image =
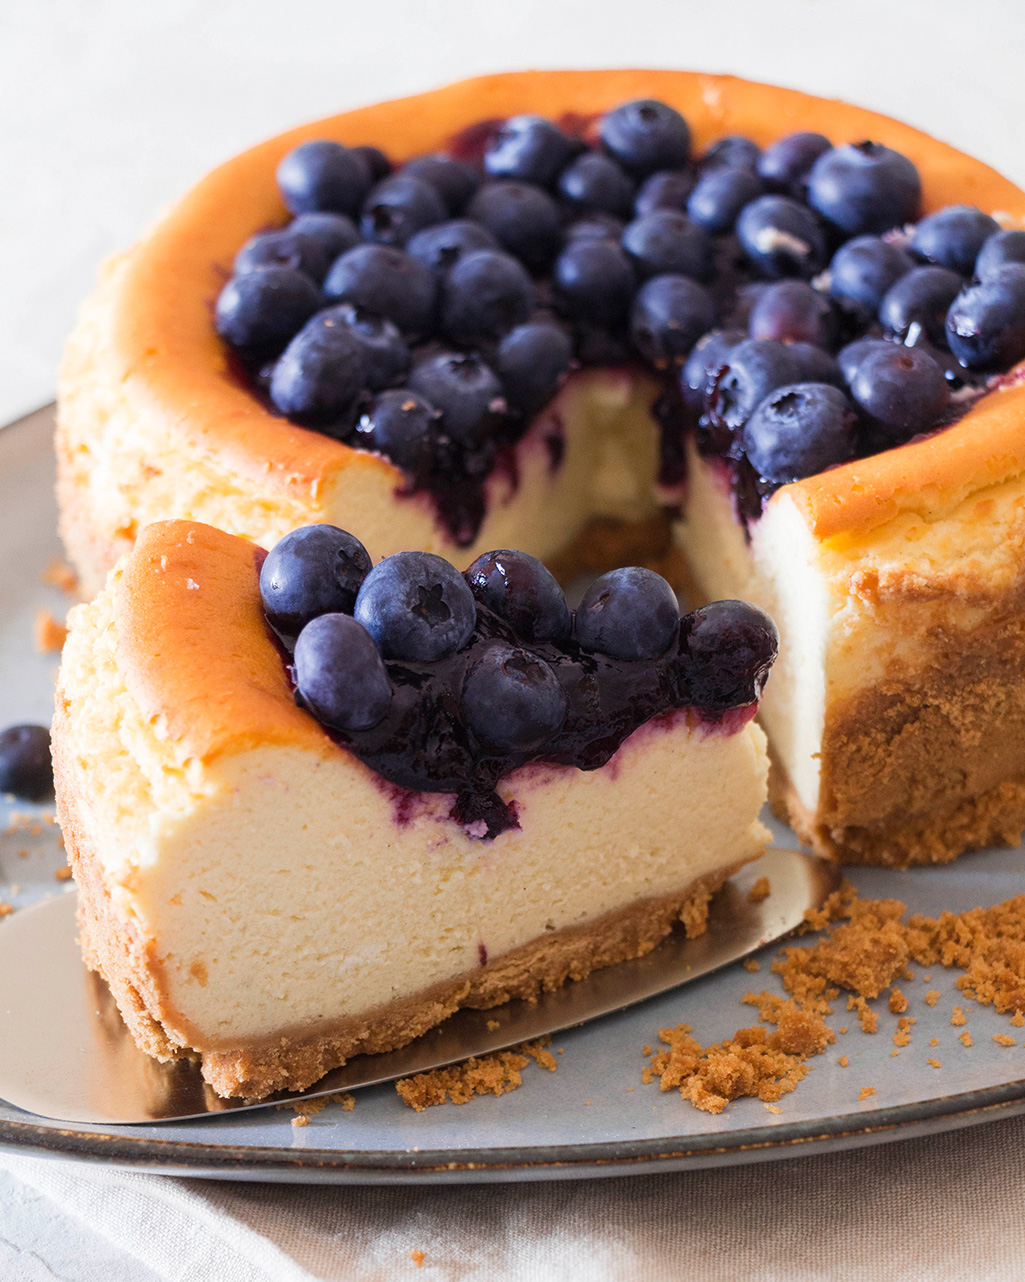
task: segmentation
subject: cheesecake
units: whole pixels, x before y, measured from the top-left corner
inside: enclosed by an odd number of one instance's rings
[[[268,556],[247,540],[199,523],[176,521],[146,526],[95,599],[72,610],[57,690],[53,745],[58,810],[79,893],[80,936],[86,962],[104,977],[137,1044],[157,1059],[193,1056],[216,1093],[254,1098],[306,1087],[353,1055],[400,1047],[463,1006],[487,1007],[540,992],[649,950],[675,927],[700,934],[711,894],[737,867],[761,854],[770,836],[759,820],[768,770],[764,735],[752,720],[776,647],[775,629],[759,610],[731,601],[680,618],[669,586],[649,570],[622,570],[599,579],[572,616],[553,578],[532,558],[506,549],[484,556],[466,577],[430,553],[399,553],[373,567],[357,539],[323,524],[293,532]],[[339,569],[325,597],[324,556]]]
[[[679,72],[524,72],[483,78],[303,126],[237,157],[210,174],[131,251],[107,265],[69,344],[62,371],[57,449],[61,533],[89,592],[150,522],[184,517],[270,547],[295,528],[321,522],[353,531],[376,560],[413,547],[467,568],[491,547],[515,547],[542,559],[561,579],[634,561],[658,566],[698,603],[733,597],[759,603],[780,625],[782,654],[760,715],[771,739],[773,806],[818,853],[842,860],[899,866],[949,860],[968,848],[1017,841],[1025,824],[1019,556],[1021,491],[1025,483],[1025,246],[1025,193],[983,164],[907,126],[853,106],[728,77]]]

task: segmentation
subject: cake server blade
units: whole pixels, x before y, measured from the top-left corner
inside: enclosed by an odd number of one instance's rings
[[[489,1010],[462,1010],[406,1047],[388,1053],[355,1057],[302,1093],[280,1093],[259,1102],[221,1099],[204,1083],[198,1065],[186,1059],[163,1065],[137,1049],[104,982],[83,966],[76,939],[75,896],[70,893],[17,913],[0,925],[0,1097],[21,1109],[56,1121],[83,1124],[138,1124],[187,1119],[317,1097],[386,1082],[498,1050],[607,1015],[706,975],[789,933],[840,884],[838,867],[798,851],[774,849],[743,869],[713,898],[706,933],[690,941],[678,930],[645,957],[596,971],[532,1002],[516,1001]],[[753,903],[749,892],[761,876],[769,879],[769,895]]]

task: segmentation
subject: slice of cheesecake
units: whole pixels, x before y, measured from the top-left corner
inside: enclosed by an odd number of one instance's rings
[[[302,1089],[353,1054],[401,1046],[464,1005],[484,1007],[531,994],[649,950],[679,922],[700,933],[710,895],[736,867],[762,853],[769,835],[757,818],[767,789],[764,735],[752,722],[756,701],[715,711],[679,702],[632,729],[596,769],[544,760],[544,749],[498,778],[493,790],[512,818],[493,839],[455,810],[453,793],[406,787],[372,768],[362,739],[329,730],[297,701],[284,649],[263,615],[259,578],[263,552],[242,539],[193,522],[148,526],[95,601],[74,610],[59,682],[53,735],[58,806],[79,889],[81,936],[86,962],[104,975],[139,1046],[158,1058],[198,1055],[206,1078],[221,1095],[262,1096],[281,1088]]]

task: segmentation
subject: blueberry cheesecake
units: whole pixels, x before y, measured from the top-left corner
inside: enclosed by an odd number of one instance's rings
[[[619,568],[594,580],[574,613],[550,572],[528,553],[505,549],[484,553],[463,573],[437,554],[405,550],[373,564],[361,541],[337,527],[317,523],[289,533],[267,554],[238,537],[199,523],[176,521],[148,525],[93,603],[74,608],[58,686],[53,742],[58,809],[79,890],[81,939],[87,963],[105,977],[138,1044],[156,1058],[199,1057],[208,1083],[222,1095],[256,1096],[306,1086],[353,1054],[397,1048],[463,1006],[486,1007],[533,994],[652,949],[675,926],[700,934],[711,894],[735,868],[762,853],[769,835],[759,820],[768,770],[764,736],[752,718],[778,647],[775,626],[761,610],[738,601],[717,602],[682,617],[667,581],[643,568]]]
[[[984,165],[902,124],[849,105],[731,78],[676,72],[530,72],[485,78],[319,122],[268,142],[216,169],[131,252],[108,266],[69,345],[62,381],[58,488],[65,542],[86,583],[94,588],[150,520],[198,519],[269,548],[296,527],[324,523],[353,531],[375,561],[412,547],[465,569],[493,547],[517,547],[560,577],[637,562],[657,564],[699,601],[747,599],[767,610],[781,628],[781,657],[761,713],[772,745],[774,805],[821,854],[896,865],[944,860],[991,841],[1016,841],[1025,822],[1022,545],[1025,470],[1025,193]]]

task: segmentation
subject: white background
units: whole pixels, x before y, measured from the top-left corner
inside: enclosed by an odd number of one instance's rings
[[[51,398],[61,343],[102,256],[131,242],[157,213],[216,162],[267,135],[310,118],[478,73],[520,67],[662,66],[726,71],[848,99],[899,116],[979,156],[1025,183],[1025,0],[277,0],[0,0],[0,423]],[[0,1276],[7,1282],[52,1278],[113,1282],[152,1276],[6,1178],[0,1182]]]

